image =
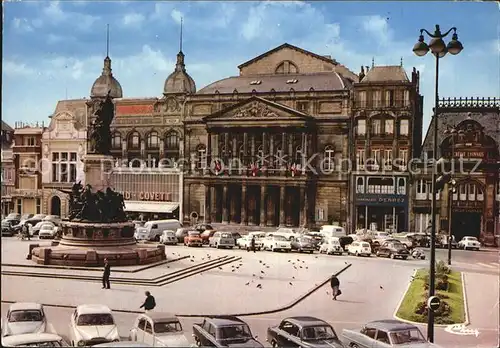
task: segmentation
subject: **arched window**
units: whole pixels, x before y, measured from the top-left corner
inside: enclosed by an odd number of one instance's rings
[[[356,180],[356,193],[364,193],[365,189],[364,188],[364,178],[362,177],[358,177]]]
[[[179,136],[177,132],[173,130],[171,130],[166,134],[165,139],[165,153],[168,158],[171,158],[176,160],[179,158],[180,146],[180,141]]]
[[[323,169],[327,171],[333,171],[335,162],[334,155],[334,150],[333,146],[329,145],[327,145],[326,147],[325,145],[324,156]]]
[[[140,147],[140,134],[136,131],[135,131],[128,135],[128,148],[131,149],[139,149]]]
[[[119,132],[115,132],[113,135],[112,140],[112,148],[115,149],[121,149],[122,145],[122,140],[121,135]]]
[[[157,132],[155,131],[151,131],[147,136],[147,148],[150,149],[155,149],[159,148],[159,137]]]
[[[297,74],[299,71],[296,65],[292,62],[288,60],[286,60],[279,64],[275,71],[276,74]]]
[[[406,180],[403,178],[399,178],[398,181],[397,190],[397,194],[404,195],[406,194]]]
[[[207,167],[207,159],[206,146],[203,144],[201,144],[197,146],[197,167],[198,169],[202,169]]]

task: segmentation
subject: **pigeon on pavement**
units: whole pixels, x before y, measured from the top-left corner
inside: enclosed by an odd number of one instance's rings
[[[289,285],[293,286],[293,283],[291,282],[289,282]]]
[[[248,283],[244,284],[248,286],[250,283],[251,282],[246,282]]]
[[[262,285],[260,284],[259,284],[255,287],[261,289],[262,289]]]
[[[380,288],[381,289],[383,290],[384,289],[381,285]]]

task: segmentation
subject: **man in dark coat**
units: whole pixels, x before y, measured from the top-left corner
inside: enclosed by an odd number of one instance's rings
[[[105,258],[104,261],[104,270],[102,278],[103,289],[110,289],[110,266],[107,258]]]
[[[336,300],[338,295],[340,295],[340,288],[339,290],[340,283],[339,279],[334,275],[332,275],[330,282],[330,283],[332,290],[333,300]]]
[[[256,248],[255,247],[255,235],[253,235],[251,241],[251,249],[255,254],[256,249],[255,251]]]
[[[30,235],[29,230],[28,223],[24,223],[22,227],[22,232],[23,238],[26,237],[29,242],[30,239]]]
[[[140,308],[144,308],[146,312],[153,310],[155,307],[156,306],[155,299],[148,290],[145,292],[146,298],[144,302],[140,307]]]

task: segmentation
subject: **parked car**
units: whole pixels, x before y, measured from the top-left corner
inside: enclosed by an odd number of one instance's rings
[[[71,316],[70,321],[70,331],[69,335],[72,346],[90,346],[102,343],[112,342],[116,342],[120,340],[117,327],[111,311],[108,306],[96,304],[84,304],[77,307]]]
[[[1,223],[1,230],[2,236],[12,236],[16,233],[14,233],[14,229],[12,227],[12,220],[6,220],[4,219]]]
[[[188,233],[187,235],[184,239],[184,245],[189,247],[193,246],[202,247],[203,243],[203,241],[199,232],[197,231],[188,231]]]
[[[387,241],[380,246],[376,252],[376,256],[379,257],[400,258],[406,260],[410,255],[409,251],[405,245],[398,241]]]
[[[53,224],[52,223],[44,222],[40,227],[40,229],[38,235],[39,235],[39,239],[51,239],[55,238],[57,231],[57,227]]]
[[[149,239],[149,230],[148,232],[147,228],[141,227],[137,227],[135,228],[134,237],[136,241],[148,241]]]
[[[320,253],[325,253],[328,255],[342,255],[344,251],[344,250],[341,245],[338,237],[333,237],[326,239],[321,245],[321,246],[319,250]]]
[[[319,233],[325,238],[337,237],[341,237],[346,235],[346,232],[344,228],[340,226],[334,225],[323,225],[320,230]]]
[[[296,250],[301,253],[303,252],[307,252],[312,254],[316,249],[315,243],[313,242],[312,238],[304,236],[303,236],[296,238],[291,241],[291,250]]]
[[[236,317],[229,317],[223,317],[205,318],[202,323],[193,324],[193,336],[197,346],[226,347],[263,347],[263,345],[254,338],[249,326],[242,320]]]
[[[231,232],[232,236],[235,241],[235,244],[237,240],[243,237],[242,236],[239,232],[232,231],[234,232]]]
[[[21,214],[17,213],[10,213],[10,215],[9,213],[5,219],[8,220],[16,220],[20,221],[21,219]]]
[[[369,243],[365,241],[354,241],[354,242],[348,245],[347,248],[347,254],[349,255],[362,256],[371,256],[372,251]]]
[[[307,237],[311,238],[312,242],[314,245],[316,250],[319,250],[320,247],[323,242],[324,238],[318,233],[320,232],[307,232],[309,233],[305,233],[304,236]]]
[[[174,231],[170,230],[165,230],[161,236],[160,237],[160,243],[164,244],[165,245],[177,245],[178,241]]]
[[[168,219],[164,220],[147,221],[141,229],[141,234],[147,234],[147,240],[151,241],[155,241],[160,242],[160,237],[163,233],[163,231],[168,230],[176,230],[182,227],[179,221],[174,219]]]
[[[267,333],[267,341],[274,347],[323,347],[340,348],[344,347],[332,326],[320,319],[308,316],[303,316],[299,317],[292,317],[284,319],[278,326],[268,328]]]
[[[429,247],[430,245],[430,235],[426,233],[414,233],[410,232],[406,234],[407,238],[413,241],[415,247]]]
[[[1,342],[3,347],[24,347],[28,346],[35,347],[67,347],[68,345],[63,339],[63,338],[55,334],[47,333],[30,333],[26,334],[22,334],[3,337]]]
[[[2,328],[2,336],[16,335],[34,333],[42,333],[46,331],[47,322],[43,307],[43,305],[37,303],[23,302],[18,302],[11,305],[7,313],[6,320]]]
[[[240,249],[250,250],[251,246],[251,242],[252,236],[250,235],[246,235],[236,241],[236,246]],[[261,250],[263,246],[263,240],[256,237],[255,240],[255,249],[259,251]]]
[[[184,334],[182,326],[179,320],[175,315],[161,312],[149,312],[151,313],[140,314],[136,319],[133,327],[130,331],[129,337],[131,341],[135,341],[148,344],[155,347],[159,346],[170,347],[190,347],[190,344]]]
[[[281,235],[267,235],[263,240],[263,250],[276,251],[283,251],[287,252],[291,250],[291,242],[283,236]]]
[[[481,244],[476,237],[469,236],[465,236],[459,241],[458,246],[459,248],[463,248],[465,250],[469,249],[472,250],[480,250]]]
[[[181,227],[183,228],[178,228],[175,233],[175,235],[178,241],[178,243],[184,243],[184,238],[188,235],[188,231],[190,231],[190,228]]]
[[[196,224],[192,229],[197,231],[200,232],[204,244],[208,244],[209,242],[209,238],[213,236],[213,235],[216,231],[211,225],[205,224]]]
[[[47,221],[51,222],[56,225],[59,225],[61,221],[61,217],[57,215],[47,215],[41,220],[46,221]]]
[[[93,345],[93,347],[142,347],[152,347],[154,346],[144,343],[140,342],[128,341],[121,341],[117,342],[112,342]]]
[[[301,234],[296,232],[294,229],[290,228],[285,228],[281,227],[283,228],[278,228],[277,231],[271,233],[269,234],[276,235],[280,235],[284,237],[288,240],[291,241],[300,237],[302,235]]]
[[[384,347],[416,347],[421,348],[440,347],[432,343],[428,343],[417,326],[399,321],[390,319],[391,320],[379,320],[368,323],[360,329],[344,329],[342,335],[348,347],[369,347],[373,348]]]
[[[402,234],[395,234],[391,235],[391,239],[397,240],[398,241],[405,245],[406,245],[407,248],[411,250],[412,249],[416,246],[414,241],[407,237],[406,234]]]
[[[209,238],[209,245],[210,247],[221,248],[226,248],[233,249],[235,245],[235,241],[231,233],[227,232],[215,232],[212,237]]]
[[[29,231],[30,235],[38,235],[42,225],[47,224],[52,224],[55,228],[55,226],[56,225],[49,221],[45,221],[43,220],[39,222],[36,225],[32,226],[30,224]]]

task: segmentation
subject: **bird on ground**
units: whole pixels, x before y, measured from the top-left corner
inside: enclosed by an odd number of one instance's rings
[[[305,263],[304,259],[303,261],[302,259],[302,263]]]
[[[235,272],[235,269],[234,269],[230,272]]]
[[[296,265],[295,267],[294,265],[294,269],[297,269]]]
[[[191,261],[191,262],[195,262],[192,258]]]
[[[305,268],[306,269],[308,269],[307,265]]]
[[[293,286],[293,283],[291,282],[289,282],[289,285]]]
[[[265,272],[261,270],[261,274],[265,274]]]
[[[329,292],[327,290],[326,294],[329,295]]]
[[[298,267],[302,269],[304,267],[300,266]]]
[[[298,262],[300,262],[300,259],[297,259]]]
[[[253,277],[257,276],[255,275],[257,274],[252,274]]]
[[[264,278],[261,276],[259,276],[259,279],[262,280]]]
[[[170,266],[167,266],[167,268],[170,268]]]
[[[248,286],[250,283],[251,282],[248,282],[244,285]]]
[[[256,287],[260,289],[262,289],[262,285],[260,284],[259,283]]]
[[[291,260],[288,260],[288,262],[291,262]]]
[[[346,266],[348,263],[349,262],[345,262]]]
[[[270,268],[270,266],[266,266],[266,268]]]
[[[222,270],[222,267],[218,267],[218,269]]]
[[[383,290],[384,289],[381,285],[380,288],[381,289]]]
[[[294,279],[296,278],[292,276],[292,279]]]
[[[315,256],[316,260],[318,257],[319,256]]]
[[[260,261],[259,259],[259,263],[262,263],[261,259]]]

